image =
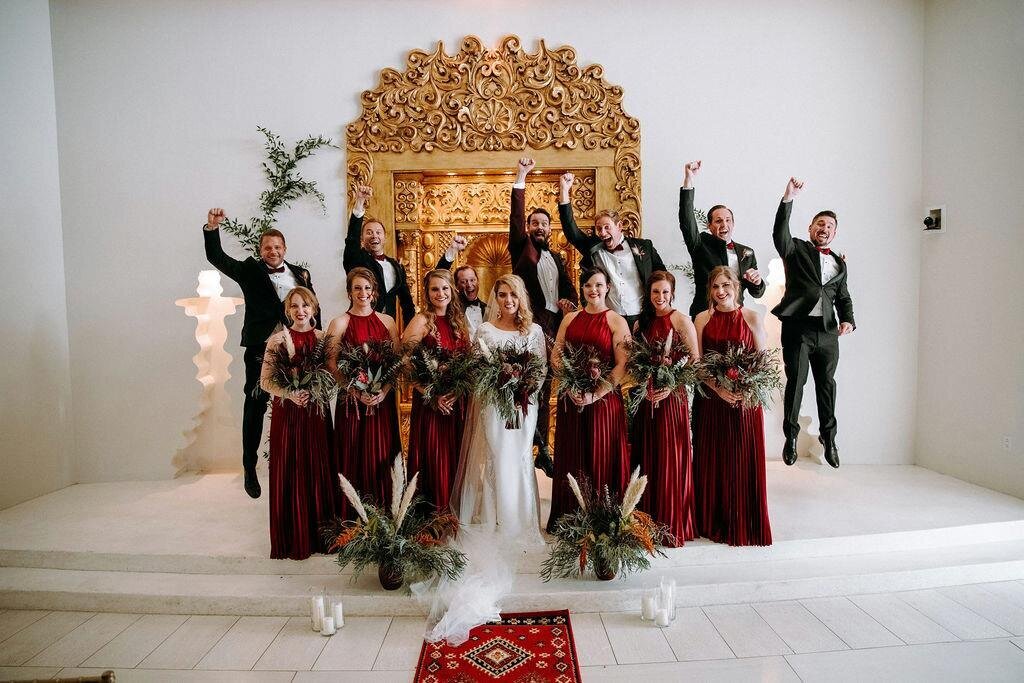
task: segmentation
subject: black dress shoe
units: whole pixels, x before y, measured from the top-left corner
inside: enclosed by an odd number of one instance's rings
[[[833,439],[822,440],[824,448],[824,457],[827,463],[834,468],[840,468],[840,461],[838,447]]]
[[[782,454],[784,463],[788,466],[794,465],[797,459],[796,442],[796,438],[786,438]]]
[[[244,487],[247,494],[252,498],[256,499],[261,496],[261,487],[256,472],[255,467],[246,467],[244,470]]]
[[[545,444],[541,446],[538,446],[538,454],[535,460],[535,467],[543,471],[544,474],[549,478],[553,478],[553,462],[550,456],[548,448]]]

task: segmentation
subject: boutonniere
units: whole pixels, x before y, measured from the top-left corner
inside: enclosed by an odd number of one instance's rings
[[[309,271],[307,270],[303,270],[302,273],[302,277],[304,281],[308,284],[309,280],[310,280]]]
[[[642,248],[636,245],[631,246],[632,253],[638,258],[642,258],[646,255],[646,251]]]
[[[753,252],[752,250],[748,248],[744,248],[742,251],[741,257],[744,258],[749,258],[753,256]]]

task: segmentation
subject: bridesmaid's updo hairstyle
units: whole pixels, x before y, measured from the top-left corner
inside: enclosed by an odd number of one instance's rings
[[[610,279],[605,269],[599,266],[593,265],[581,269],[578,282],[579,292],[578,292],[581,303],[585,301],[583,293],[583,287],[590,279],[596,275],[600,275],[605,279],[606,286],[610,284]]]
[[[453,330],[456,340],[469,343],[468,323],[459,298],[457,294],[457,289],[451,271],[447,269],[435,269],[427,272],[423,279],[423,299],[424,303],[422,314],[426,317],[428,334],[437,338],[436,315],[433,311],[429,296],[429,288],[431,279],[439,279],[445,281],[450,287],[452,295],[446,311],[446,316]]]
[[[732,284],[735,298],[738,305],[740,298],[740,282],[735,272],[729,266],[717,266],[710,271],[707,288],[707,294],[708,308],[712,315],[716,312],[712,286],[715,280],[721,276],[726,276]]]
[[[289,307],[293,297],[297,295],[301,297],[303,301],[312,307],[313,311],[313,319],[311,319],[311,325],[315,327],[315,318],[319,313],[319,304],[314,292],[304,286],[297,286],[288,292],[283,301],[284,314],[290,326],[293,322],[289,314]]]
[[[346,274],[346,290],[350,300],[350,308],[354,280],[358,277],[367,280],[371,285],[373,289],[371,300],[373,306],[375,307],[377,303],[379,295],[379,286],[375,276],[372,271],[365,267],[360,266],[352,269]]]
[[[493,287],[493,294],[496,319],[498,310],[497,297],[500,286],[503,285],[509,288],[519,301],[519,308],[516,314],[515,323],[519,332],[524,335],[528,334],[533,322],[533,316],[525,283],[518,275],[506,274],[496,280]]]
[[[656,317],[656,312],[653,304],[651,301],[651,289],[655,283],[663,281],[668,282],[671,288],[672,297],[670,301],[674,301],[674,297],[676,289],[676,280],[673,274],[667,271],[661,270],[653,271],[647,279],[645,285],[645,295],[642,303],[640,316],[637,324],[639,332],[643,332],[647,327]]]

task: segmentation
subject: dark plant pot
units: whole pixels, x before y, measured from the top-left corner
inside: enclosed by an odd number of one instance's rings
[[[612,561],[602,554],[596,554],[594,560],[594,569],[597,579],[603,581],[613,580],[616,576],[618,568],[617,563],[613,563]]]
[[[378,576],[381,586],[386,590],[397,590],[403,585],[403,577],[401,568],[399,565],[391,563],[383,563],[378,566]]]

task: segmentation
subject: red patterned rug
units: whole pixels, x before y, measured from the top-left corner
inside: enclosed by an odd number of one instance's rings
[[[501,621],[478,626],[470,631],[469,640],[456,648],[443,641],[436,643],[424,642],[419,659],[414,683],[476,683],[480,682],[533,683],[549,682],[564,683],[580,683],[581,679],[568,610],[539,612],[502,614]]]

